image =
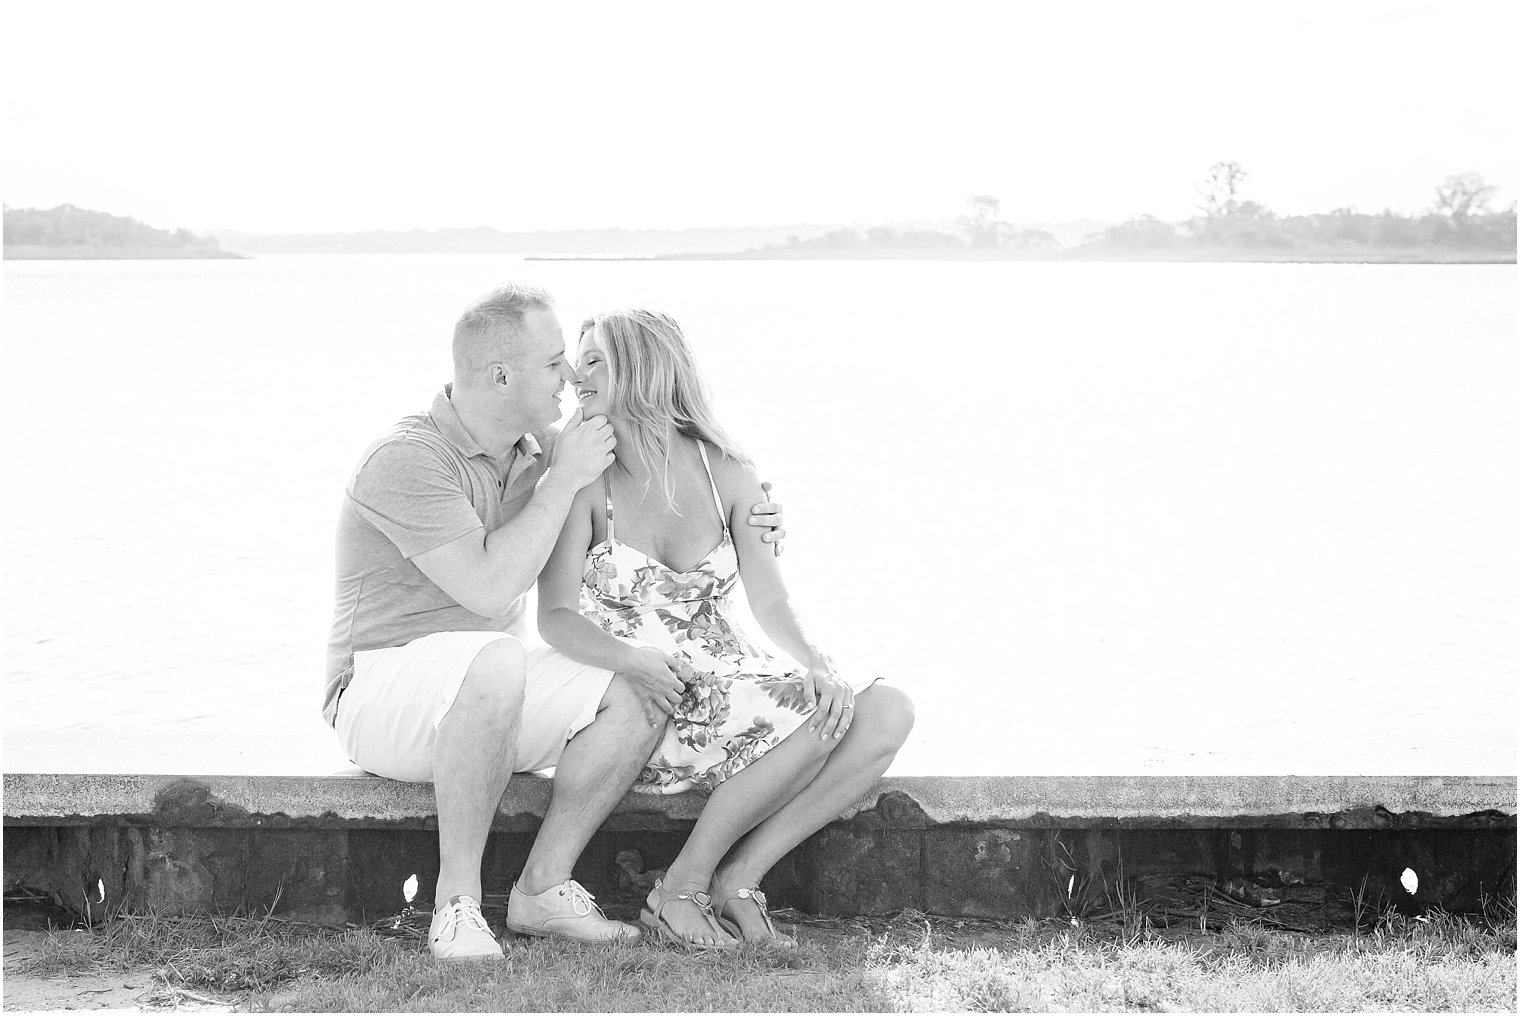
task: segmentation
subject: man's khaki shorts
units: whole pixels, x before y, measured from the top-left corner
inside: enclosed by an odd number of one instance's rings
[[[437,728],[452,707],[472,662],[488,644],[513,637],[499,632],[446,632],[427,635],[403,646],[355,653],[353,678],[340,697],[335,730],[351,760],[368,772],[407,782],[433,781],[433,752]],[[614,672],[576,662],[544,644],[527,650],[526,686],[515,771],[536,771],[556,765],[568,740],[594,720]]]

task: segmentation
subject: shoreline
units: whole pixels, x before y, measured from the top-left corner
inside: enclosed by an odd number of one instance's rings
[[[818,260],[825,261],[870,260],[1068,262],[1234,263],[1387,264],[1517,264],[1514,251],[1343,250],[1238,251],[1219,249],[1198,250],[1029,252],[1025,251],[929,251],[903,250],[861,251],[791,251],[790,249],[635,256],[527,256],[525,260],[581,260],[604,261]]]
[[[1513,265],[1518,262],[1514,251],[1454,251],[1366,250],[1290,251],[1168,250],[1127,252],[1107,251],[1069,251],[1065,252],[884,250],[878,251],[794,251],[781,249],[728,252],[698,252],[655,254],[533,254],[485,251],[469,252],[490,256],[515,255],[529,262],[778,261],[926,261],[949,262],[1142,263],[1377,264],[1488,265]],[[4,261],[62,260],[249,260],[259,256],[220,250],[210,251],[160,248],[14,245],[3,248]],[[364,256],[462,253],[457,251],[391,251],[387,252],[361,252]]]
[[[6,245],[3,249],[3,260],[188,260],[211,259],[245,259],[249,256],[220,250],[173,248],[115,247],[83,245],[46,246],[42,245]]]

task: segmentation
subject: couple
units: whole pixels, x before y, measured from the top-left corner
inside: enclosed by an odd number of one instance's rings
[[[639,920],[653,937],[696,948],[727,949],[742,941],[790,944],[771,921],[758,883],[783,855],[862,796],[885,770],[912,727],[912,704],[895,688],[843,678],[801,629],[778,570],[780,515],[745,458],[716,423],[686,339],[668,316],[640,311],[601,315],[583,325],[572,371],[552,299],[538,287],[510,284],[478,300],[459,320],[453,336],[453,377],[426,413],[405,418],[365,452],[347,486],[338,529],[336,602],[323,711],[353,762],[374,774],[435,785],[441,859],[429,945],[439,959],[491,959],[504,954],[480,913],[482,854],[509,776],[556,766],[551,804],[509,899],[506,925],[515,932],[601,942],[638,939],[640,929],[607,919],[570,871],[599,825],[636,782],[664,792],[702,786],[713,791],[685,846],[650,894]],[[772,660],[730,624],[728,596],[741,577],[755,617],[794,663]],[[527,637],[523,596],[537,579],[542,645]],[[556,435],[560,391],[573,380],[582,407]]]

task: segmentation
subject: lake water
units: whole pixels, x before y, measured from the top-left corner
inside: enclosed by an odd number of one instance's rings
[[[1516,272],[1514,266],[828,262],[528,262],[497,256],[295,256],[200,262],[9,262],[4,265],[4,727],[163,736],[219,730],[324,732],[318,715],[337,501],[355,456],[396,417],[425,407],[447,376],[450,327],[468,300],[506,277],[539,280],[557,295],[570,339],[585,312],[634,303],[673,312],[697,345],[728,427],[751,452],[788,510],[787,582],[817,638],[843,666],[888,675],[917,698],[920,723],[894,770],[903,773],[1515,773],[1517,545]]]

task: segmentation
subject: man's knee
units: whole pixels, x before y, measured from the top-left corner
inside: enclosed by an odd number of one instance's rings
[[[601,723],[605,722],[627,726],[632,733],[647,733],[647,740],[653,741],[659,737],[664,728],[665,714],[652,713],[622,674],[614,674],[600,703],[596,722]]]
[[[526,653],[521,643],[515,638],[504,638],[492,642],[483,647],[468,668],[456,703],[467,702],[470,709],[484,710],[493,715],[504,715],[521,711],[523,705],[526,685]]]

